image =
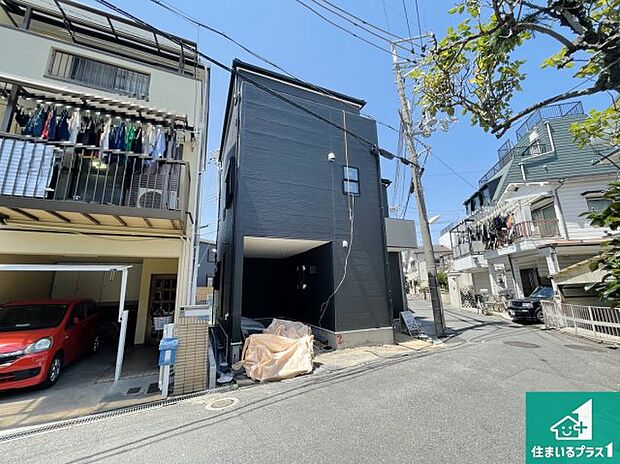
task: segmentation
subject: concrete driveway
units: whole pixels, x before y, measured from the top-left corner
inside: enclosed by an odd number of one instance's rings
[[[48,389],[32,388],[0,392],[0,430],[35,425],[48,422],[72,418],[134,404],[161,399],[158,391],[153,392],[152,383],[157,383],[158,375],[156,352],[153,348],[129,348],[126,352],[122,379],[119,384],[113,385],[116,351],[116,347],[109,345],[95,355],[83,358],[65,368],[56,385]]]

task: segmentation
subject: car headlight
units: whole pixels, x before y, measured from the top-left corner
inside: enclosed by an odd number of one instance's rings
[[[52,347],[53,341],[52,337],[46,337],[42,338],[28,346],[24,349],[24,353],[31,354],[43,352],[48,350]]]
[[[524,303],[523,303],[522,307],[525,308],[533,308],[533,303],[530,303],[526,302]]]

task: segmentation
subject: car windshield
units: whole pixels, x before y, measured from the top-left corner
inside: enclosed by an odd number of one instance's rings
[[[58,326],[62,321],[67,309],[67,305],[57,304],[33,304],[29,305],[9,305],[0,307],[0,332],[44,329]]]
[[[554,296],[554,292],[552,287],[544,286],[539,286],[530,295],[530,297],[537,298],[551,298]]]

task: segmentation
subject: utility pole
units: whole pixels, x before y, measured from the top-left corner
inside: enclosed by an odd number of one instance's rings
[[[421,178],[421,169],[418,163],[418,156],[415,146],[413,134],[411,113],[405,90],[405,84],[397,54],[397,45],[401,42],[410,42],[414,39],[406,40],[392,43],[391,47],[393,59],[393,65],[397,88],[400,99],[400,111],[405,140],[410,157],[412,173],[412,184],[416,198],[419,220],[423,243],[423,247],[434,321],[434,325],[437,336],[444,336],[445,322],[441,297],[438,286],[437,273],[432,240]]]

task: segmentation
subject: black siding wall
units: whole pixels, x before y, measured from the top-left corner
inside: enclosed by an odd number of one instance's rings
[[[244,81],[241,87],[241,107],[238,188],[235,206],[237,219],[235,240],[238,245],[247,236],[324,240],[333,242],[333,281],[336,286],[342,276],[347,248],[342,246],[343,240],[350,241],[347,196],[342,192],[343,166],[345,162],[345,143],[343,131],[299,110]],[[361,195],[355,198],[355,218],[354,235],[346,279],[334,299],[335,319],[325,319],[323,327],[339,331],[390,326],[390,314],[386,284],[384,239],[379,164],[369,147],[349,136],[347,141],[349,165],[359,169]],[[336,109],[308,100],[299,100],[304,106],[373,142],[377,140],[375,121],[360,117],[352,106],[338,103]],[[234,289],[234,311],[241,311],[241,284]],[[314,100],[317,96],[311,92],[293,88],[293,92]],[[235,274],[239,275],[243,263],[237,255]],[[327,155],[330,151],[336,154],[336,162],[328,162]],[[266,79],[261,83],[272,86],[271,81]],[[345,117],[341,108],[349,110]],[[325,104],[326,98],[318,98]]]

